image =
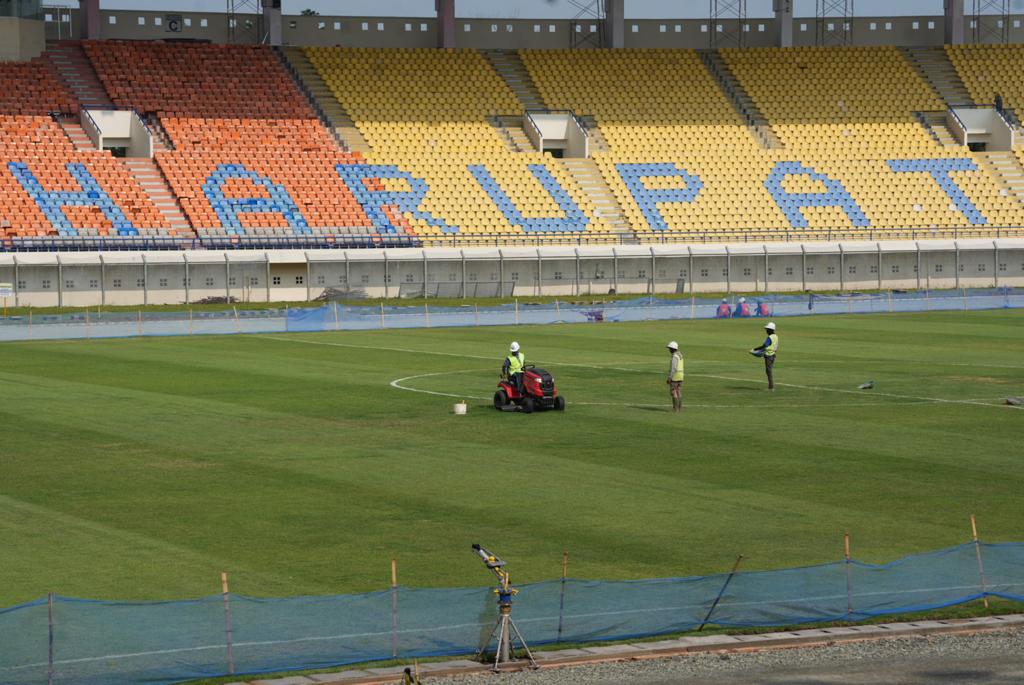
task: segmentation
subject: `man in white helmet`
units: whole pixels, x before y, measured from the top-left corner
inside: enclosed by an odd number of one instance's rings
[[[751,353],[764,358],[766,374],[768,381],[768,389],[774,392],[774,382],[773,369],[777,352],[779,345],[779,338],[776,332],[776,326],[774,322],[769,322],[765,327],[767,336],[764,342],[759,346],[752,349]]]
[[[525,355],[520,350],[519,342],[514,341],[510,344],[509,353],[503,363],[502,372],[516,388],[521,395],[523,389],[522,379],[525,360]]]
[[[682,411],[681,390],[684,378],[684,361],[677,342],[673,341],[666,346],[670,353],[671,358],[668,377],[666,381],[669,387],[672,401],[673,410],[674,414]]]

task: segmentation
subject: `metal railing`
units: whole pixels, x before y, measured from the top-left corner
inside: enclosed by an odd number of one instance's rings
[[[523,120],[524,124],[528,123],[537,139],[531,141],[538,149],[542,148],[543,135],[537,123],[533,118],[529,110],[524,110]]]
[[[286,236],[256,235],[198,235],[190,237],[90,236],[59,237],[55,236],[11,238],[0,242],[0,252],[58,252],[81,251],[173,250],[321,249],[361,249],[441,247],[461,248],[487,247],[599,246],[747,243],[770,243],[901,240],[908,241],[947,239],[952,240],[976,238],[981,239],[1024,237],[1024,226],[986,227],[977,228],[903,229],[866,229],[837,228],[814,230],[696,230],[685,232],[660,232],[648,231],[612,232],[608,231],[509,233],[496,232],[450,234],[422,236],[394,234],[352,234],[341,228],[335,233]]]
[[[581,130],[585,136],[589,138],[589,131],[588,127],[578,115],[571,109],[543,108],[531,108],[525,110],[525,116],[537,130],[539,135],[539,129],[532,117],[533,113],[542,114],[568,114],[571,118]]]
[[[83,118],[87,119],[94,129],[98,135],[102,135],[102,132],[98,124],[87,108],[81,108],[80,111]]]

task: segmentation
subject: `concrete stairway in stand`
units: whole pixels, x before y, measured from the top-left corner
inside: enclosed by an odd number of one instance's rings
[[[495,115],[487,118],[489,122],[495,129],[509,150],[513,152],[535,152],[536,148],[527,136],[524,130],[524,115]]]
[[[1009,196],[1024,204],[1024,168],[1013,151],[992,151],[975,153],[975,157],[986,171],[996,179]]]
[[[935,111],[933,112],[915,112],[915,116],[921,124],[928,132],[936,143],[944,147],[961,147],[961,144],[955,139],[946,122],[946,112],[942,111]]]
[[[153,159],[143,158],[123,158],[119,160],[126,168],[161,213],[173,231],[179,235],[191,233],[192,228],[161,170]]]
[[[68,87],[76,98],[83,109],[113,109],[113,104],[105,88],[99,78],[91,62],[78,41],[58,41],[48,43],[45,55],[55,68],[60,78]]]
[[[502,78],[523,105],[524,110],[543,109],[547,108],[540,93],[516,50],[499,50],[483,50],[484,55],[495,70]]]
[[[785,147],[768,120],[760,111],[756,104],[733,73],[718,50],[703,50],[698,54],[708,71],[717,82],[720,88],[732,104],[735,110],[743,119],[751,133],[764,149],[779,149]]]
[[[371,147],[348,113],[334,95],[330,88],[323,80],[314,65],[310,62],[302,49],[298,47],[283,47],[280,53],[282,59],[299,88],[306,96],[315,111],[345,151],[362,153],[364,156],[370,153]]]
[[[974,104],[971,96],[943,47],[905,47],[901,49],[906,58],[919,74],[932,88],[946,105],[957,105]]]
[[[77,119],[73,117],[54,117],[71,141],[78,150],[97,150],[96,146],[86,133]]]
[[[162,125],[156,114],[148,114],[142,118],[151,135],[152,139],[154,153],[163,151],[176,149],[169,135]]]
[[[595,152],[604,152],[609,151],[610,147],[601,130],[599,125],[594,115],[577,115],[583,123],[587,130],[589,141],[589,148],[592,155]]]
[[[559,160],[581,188],[588,196],[595,208],[596,214],[605,220],[611,231],[623,234],[624,243],[635,242],[635,235],[619,202],[603,177],[597,164],[591,158],[564,158]]]

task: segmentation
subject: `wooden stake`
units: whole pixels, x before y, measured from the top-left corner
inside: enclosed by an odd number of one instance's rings
[[[844,533],[844,550],[846,577],[847,595],[848,600],[847,615],[851,615],[853,611],[852,596],[851,558],[850,551],[850,537],[849,533]]]
[[[391,558],[391,591],[392,607],[391,605],[392,631],[391,639],[392,645],[392,657],[397,657],[398,651],[397,641],[398,619],[398,596],[397,573],[397,559]]]
[[[983,603],[985,608],[989,609],[989,604],[987,596],[987,587],[984,570],[979,539],[977,531],[976,519],[974,513],[970,516],[972,532],[972,537],[975,548],[978,563],[981,588],[983,595]]]
[[[556,642],[560,642],[563,629],[565,595],[568,565],[568,551],[563,552],[561,581],[560,586],[560,597],[559,618]]]
[[[228,670],[229,674],[235,674],[235,665],[233,653],[233,633],[229,595],[228,574],[222,571],[221,576],[222,595],[224,607],[225,621],[225,627],[227,654]]]

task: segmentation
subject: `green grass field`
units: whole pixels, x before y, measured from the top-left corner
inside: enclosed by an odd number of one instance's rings
[[[760,362],[745,353],[762,338],[758,321],[700,321],[0,344],[0,546],[0,607],[53,593],[96,598],[164,599],[216,594],[221,570],[228,570],[236,593],[267,596],[365,591],[388,585],[390,557],[397,557],[400,583],[411,586],[487,585],[491,580],[468,546],[480,541],[505,557],[517,583],[554,578],[568,549],[572,577],[614,579],[721,572],[742,552],[746,570],[817,563],[842,557],[842,533],[850,531],[855,557],[878,562],[968,540],[970,513],[977,513],[983,540],[1024,540],[1023,410],[1000,406],[1001,397],[1024,394],[1024,311],[780,319],[779,390],[767,393]],[[551,370],[570,405],[566,413],[504,414],[489,408],[500,361],[510,339],[520,340],[529,360]],[[665,342],[678,339],[686,356],[685,413],[668,413]],[[451,394],[470,401],[468,417],[451,416]],[[858,383],[875,379],[875,390],[856,391]]]

